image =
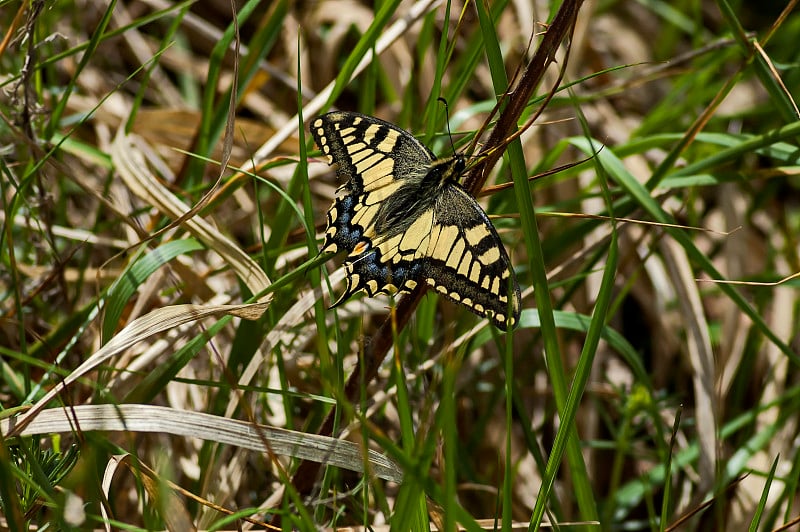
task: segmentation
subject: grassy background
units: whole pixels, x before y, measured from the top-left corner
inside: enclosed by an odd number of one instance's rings
[[[442,157],[451,154],[441,96],[447,98],[456,149],[490,138],[478,133],[496,102],[532,60],[560,4],[517,2],[469,3],[237,2],[238,25],[227,2],[2,2],[0,55],[0,195],[2,202],[0,245],[0,527],[23,528],[219,529],[365,526],[394,529],[536,527],[549,521],[569,530],[774,530],[798,517],[798,287],[800,223],[798,165],[799,12],[786,2],[588,1],[580,9],[569,49],[562,47],[533,95],[503,99],[524,106],[519,125],[536,118],[487,176],[481,200],[506,244],[523,291],[522,324],[506,336],[464,309],[429,294],[417,299],[357,298],[332,311],[326,307],[343,290],[340,259],[316,258],[326,213],[338,183],[300,123],[332,107],[374,114],[412,131]],[[341,443],[318,435],[327,415]],[[378,360],[377,376],[358,373]]]

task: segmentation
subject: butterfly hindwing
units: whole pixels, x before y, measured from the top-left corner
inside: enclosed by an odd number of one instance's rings
[[[519,322],[520,294],[508,256],[492,224],[477,202],[458,185],[457,180],[465,165],[461,156],[437,160],[430,150],[409,133],[387,122],[357,113],[334,112],[313,119],[310,130],[316,142],[331,164],[336,163],[338,176],[346,181],[337,191],[335,200],[327,214],[328,222],[322,252],[350,252],[344,263],[347,282],[346,290],[333,306],[339,305],[357,292],[364,290],[369,296],[410,292],[420,283],[425,283],[450,299],[466,306],[478,315],[491,319],[502,330]]]
[[[508,324],[514,325],[519,320],[520,306],[520,294],[509,259],[496,231],[488,217],[473,198],[466,193],[458,184],[450,183],[442,189],[434,207],[435,219],[427,250],[423,275],[426,283],[439,293],[458,303],[465,305],[477,314],[491,319],[498,328],[505,330]]]

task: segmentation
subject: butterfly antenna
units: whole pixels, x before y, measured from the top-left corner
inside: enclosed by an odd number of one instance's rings
[[[446,99],[442,97],[438,97],[437,100],[443,103],[444,107],[445,107],[447,128],[450,141],[452,150],[455,156],[456,152],[454,145],[450,128],[449,120],[449,108],[448,103]]]

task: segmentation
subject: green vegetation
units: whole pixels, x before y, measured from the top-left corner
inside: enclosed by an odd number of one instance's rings
[[[563,530],[774,530],[798,521],[799,328],[800,260],[800,114],[795,103],[800,85],[800,13],[791,2],[609,1],[590,3],[469,2],[239,2],[236,24],[228,2],[3,2],[0,84],[0,530],[104,528],[160,530],[263,528],[263,522],[286,530],[388,525],[394,530],[535,529],[549,522]],[[328,208],[340,183],[302,124],[333,107],[376,115],[414,133],[443,158],[452,154],[448,125],[456,148],[477,156],[464,186],[479,197],[504,241],[523,291],[521,325],[507,334],[433,293],[354,300],[329,310],[342,288],[341,257],[317,256]]]

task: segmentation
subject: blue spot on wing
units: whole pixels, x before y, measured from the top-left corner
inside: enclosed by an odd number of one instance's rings
[[[331,244],[335,244],[338,250],[352,251],[363,235],[365,229],[358,225],[352,224],[352,221],[356,199],[353,195],[347,195],[342,197],[337,198],[329,211],[327,215],[329,228],[335,228],[334,234],[327,233],[323,249],[328,248]]]
[[[335,307],[347,300],[354,294],[363,289],[371,297],[378,294],[407,293],[411,290],[404,285],[409,281],[418,281],[423,271],[423,261],[403,260],[395,264],[389,264],[381,262],[381,253],[379,249],[371,248],[356,256],[349,256],[344,263],[347,273],[347,289],[331,307]],[[368,285],[369,281],[376,281],[378,286],[374,290]]]

